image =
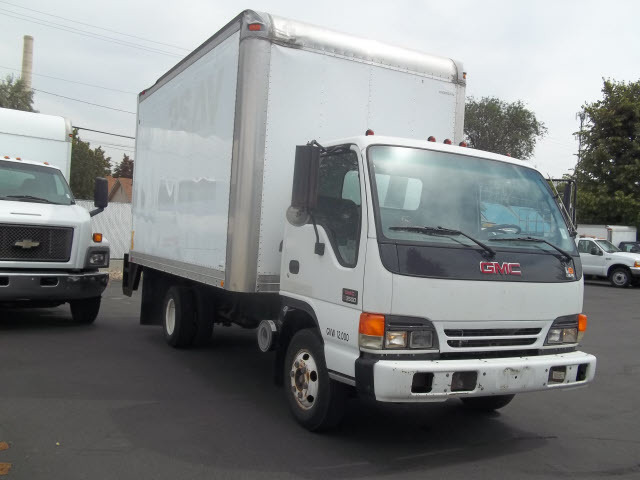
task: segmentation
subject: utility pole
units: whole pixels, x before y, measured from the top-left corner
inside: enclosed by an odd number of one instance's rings
[[[29,35],[24,35],[23,49],[22,68],[21,77],[27,90],[31,91],[32,87],[32,77],[33,55],[33,37]]]
[[[582,160],[582,134],[585,117],[585,113],[583,111],[576,114],[576,118],[580,120],[580,128],[577,135],[579,144],[578,147],[578,158],[574,172],[577,176],[578,169]]]

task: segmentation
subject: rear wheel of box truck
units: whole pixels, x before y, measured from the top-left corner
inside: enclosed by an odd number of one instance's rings
[[[195,312],[193,308],[194,300],[194,296],[192,291],[189,287],[175,286],[171,286],[167,291],[163,304],[162,315],[163,327],[165,338],[168,344],[176,348],[184,348],[190,346],[193,341],[195,330]]]
[[[324,357],[322,341],[317,333],[312,329],[304,329],[297,332],[293,337],[288,347],[285,362],[284,371],[285,379],[284,383],[286,396],[292,413],[298,422],[310,431],[319,431],[326,430],[336,427],[343,418],[347,392],[346,386],[334,381],[329,378]]]
[[[476,397],[461,398],[462,402],[466,408],[479,411],[493,411],[501,408],[509,404],[516,395],[496,395],[498,396]]]
[[[90,324],[94,322],[99,312],[101,301],[101,297],[95,297],[93,298],[83,299],[70,301],[70,307],[73,320],[79,323]]]

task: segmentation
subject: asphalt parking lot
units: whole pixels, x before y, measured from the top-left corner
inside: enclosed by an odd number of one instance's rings
[[[46,310],[0,310],[0,479],[165,479],[244,478],[514,478],[640,478],[640,359],[636,342],[640,341],[640,288],[617,290],[604,283],[589,283],[585,290],[585,311],[589,316],[589,327],[582,349],[598,356],[597,380],[587,389],[521,395],[499,413],[484,415],[462,410],[456,401],[418,406],[387,405],[351,400],[343,427],[329,434],[311,434],[299,427],[290,417],[282,392],[272,384],[272,357],[258,352],[252,331],[217,327],[211,347],[185,351],[171,349],[164,342],[160,328],[138,325],[139,297],[123,298],[118,281],[111,283],[98,319],[93,326],[79,326],[69,320],[68,307]]]

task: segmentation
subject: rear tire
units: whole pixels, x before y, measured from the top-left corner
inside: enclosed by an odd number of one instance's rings
[[[184,348],[188,347],[192,344],[195,332],[195,313],[193,307],[193,295],[191,290],[187,287],[172,286],[168,289],[163,303],[162,314],[162,321],[165,338],[168,344],[176,348]]]
[[[467,408],[472,410],[490,412],[504,407],[512,401],[515,395],[496,395],[498,396],[476,397],[465,397],[461,398],[463,405]]]
[[[74,321],[83,324],[92,324],[95,320],[99,312],[101,301],[101,297],[93,297],[95,298],[90,298],[70,301],[71,314]]]
[[[347,389],[345,385],[332,381],[329,377],[325,362],[323,344],[318,334],[312,329],[304,329],[297,332],[292,338],[287,350],[284,368],[284,387],[290,409],[295,419],[303,426],[311,431],[320,431],[332,429],[340,423],[344,415]]]
[[[629,271],[625,268],[621,267],[616,267],[610,272],[609,276],[609,280],[612,286],[620,288],[625,288],[630,285],[631,279],[631,275]]]

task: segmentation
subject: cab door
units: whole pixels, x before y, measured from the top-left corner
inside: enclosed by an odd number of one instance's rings
[[[601,276],[605,275],[605,260],[604,253],[600,247],[593,241],[589,239],[581,239],[578,243],[578,248],[583,268],[584,274]]]
[[[364,267],[367,225],[366,204],[362,180],[364,176],[360,152],[352,145],[320,155],[317,205],[305,226],[294,226],[287,221],[283,243],[281,274],[281,295],[301,301],[309,305],[317,318],[324,344],[326,362],[328,370],[355,378],[355,360],[359,357],[358,338],[359,317],[362,310]]]

